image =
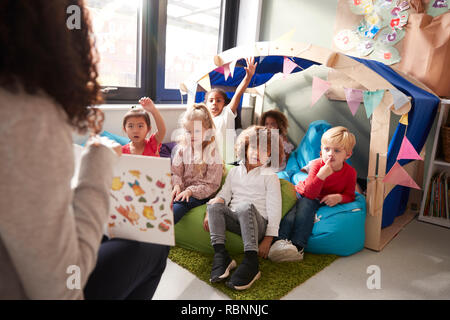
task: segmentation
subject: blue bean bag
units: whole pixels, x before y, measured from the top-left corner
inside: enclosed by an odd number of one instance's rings
[[[355,253],[363,249],[365,238],[365,228],[366,206],[365,197],[356,192],[356,197],[354,202],[344,204],[340,204],[333,207],[323,206],[318,210],[316,214],[318,221],[315,222],[312,232],[305,249],[306,252],[321,254],[334,254],[342,256],[347,256]],[[324,132],[332,127],[327,121],[319,120],[311,123],[304,137],[298,147],[290,156],[285,170],[278,173],[278,176],[289,181],[295,185],[300,181],[304,181],[308,175],[304,172],[300,171],[310,161],[320,156],[321,137]]]

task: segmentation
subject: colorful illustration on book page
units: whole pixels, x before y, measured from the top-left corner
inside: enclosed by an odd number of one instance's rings
[[[170,159],[153,157],[129,155],[122,155],[115,169],[110,191],[110,212],[108,222],[105,228],[105,233],[111,238],[120,238],[166,245],[175,245],[174,232],[173,213],[170,205],[171,197],[171,186]]]

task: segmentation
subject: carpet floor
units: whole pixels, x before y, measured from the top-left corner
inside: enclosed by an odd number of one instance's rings
[[[254,283],[252,287],[247,290],[241,291],[237,291],[227,288],[224,282],[211,284],[209,280],[213,256],[177,247],[172,247],[169,254],[169,259],[192,273],[206,283],[226,294],[232,299],[239,300],[278,300],[311,277],[329,265],[339,257],[335,255],[323,255],[319,254],[305,253],[303,261],[275,263],[266,259],[259,258],[259,266],[261,273],[261,278]],[[241,254],[233,257],[239,265],[245,255]]]

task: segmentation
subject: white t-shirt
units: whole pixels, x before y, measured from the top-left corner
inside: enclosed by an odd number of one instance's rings
[[[216,139],[219,150],[225,163],[230,163],[235,161],[234,151],[235,133],[235,119],[237,115],[232,112],[231,108],[227,104],[223,109],[220,115],[213,117],[213,119],[216,129]],[[227,139],[227,134],[229,135]],[[228,133],[227,132],[229,128]]]

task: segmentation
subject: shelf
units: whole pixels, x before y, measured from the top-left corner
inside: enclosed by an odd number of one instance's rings
[[[450,220],[446,218],[433,217],[425,216],[420,216],[417,218],[421,221],[440,225],[445,227],[450,228]]]
[[[418,220],[438,225],[445,227],[450,228],[450,220],[447,218],[442,218],[430,216],[423,216],[425,208],[426,200],[430,187],[431,189],[430,183],[432,178],[436,173],[441,171],[450,172],[450,164],[441,158],[436,158],[436,153],[438,145],[440,128],[449,111],[450,101],[449,99],[441,99],[441,102],[437,117],[436,128],[437,128],[433,140],[433,145],[431,153],[431,161],[428,166],[426,178],[424,191],[422,195],[421,207],[420,210]]]

